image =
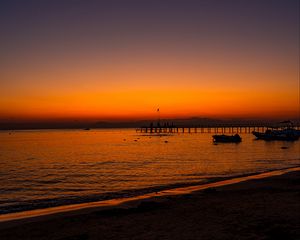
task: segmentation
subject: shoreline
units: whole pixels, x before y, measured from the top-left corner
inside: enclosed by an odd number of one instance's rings
[[[218,176],[203,178],[202,180],[187,182],[172,183],[168,184],[147,187],[138,189],[130,190],[123,190],[116,192],[110,192],[102,194],[89,196],[85,199],[78,199],[66,200],[62,203],[57,202],[50,202],[48,206],[42,202],[36,202],[26,206],[21,209],[18,205],[17,207],[21,210],[14,210],[15,206],[11,209],[0,211],[0,222],[1,224],[1,219],[9,214],[17,214],[25,212],[29,213],[33,211],[43,210],[49,209],[51,210],[57,208],[61,209],[62,208],[75,205],[83,205],[91,203],[92,204],[100,202],[108,201],[116,199],[127,199],[159,192],[180,188],[184,188],[203,185],[233,179],[244,177],[252,176],[269,172],[287,170],[296,168],[300,166],[300,165],[296,165],[291,167],[289,167],[270,169],[257,172],[244,173],[240,173],[232,176]],[[32,207],[34,204],[36,207]],[[52,199],[54,201],[57,199]]]
[[[259,179],[267,178],[284,174],[291,172],[300,171],[300,166],[273,170],[260,173],[248,174],[225,178],[222,180],[213,180],[210,182],[201,184],[182,186],[148,193],[131,197],[121,198],[117,198],[92,202],[80,203],[58,206],[47,208],[37,209],[25,211],[9,213],[0,215],[0,229],[29,222],[34,222],[46,219],[50,219],[63,216],[66,217],[81,214],[87,214],[96,211],[104,211],[118,208],[125,209],[135,208],[144,201],[168,197],[173,196],[191,194],[195,192],[217,188],[240,183],[245,181]]]
[[[236,183],[213,187],[185,194],[177,194],[135,201],[121,206],[106,209],[96,208],[83,209],[78,211],[48,215],[18,221],[2,222],[0,226],[0,239],[9,240],[85,240],[108,239],[112,240],[133,239],[153,239],[177,240],[188,239],[219,240],[223,239],[256,240],[271,240],[280,239],[293,240],[300,239],[299,221],[300,217],[300,170],[290,171],[285,170],[272,176],[268,172],[262,176]]]

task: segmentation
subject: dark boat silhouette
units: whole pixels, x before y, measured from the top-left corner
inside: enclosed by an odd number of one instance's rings
[[[212,136],[214,140],[214,142],[227,142],[225,143],[229,142],[236,143],[241,142],[242,138],[237,134],[233,135],[227,135],[221,134],[223,135],[214,135]]]
[[[300,136],[299,136],[297,132],[292,131],[280,130],[267,130],[263,133],[261,132],[253,131],[252,134],[258,139],[260,139],[268,141],[276,140],[287,141],[293,141],[298,140]]]
[[[275,140],[290,141],[294,141],[299,139],[300,137],[300,130],[295,129],[292,122],[290,121],[284,121],[279,123],[282,126],[276,127],[274,127],[270,129],[268,129],[264,132],[260,132],[254,131],[252,133],[257,139],[270,140]]]

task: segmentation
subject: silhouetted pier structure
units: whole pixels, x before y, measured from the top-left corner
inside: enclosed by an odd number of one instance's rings
[[[279,129],[283,127],[274,127],[274,125],[270,124],[246,124],[248,125],[240,124],[220,124],[218,125],[210,125],[188,126],[166,126],[168,125],[160,126],[145,126],[136,129],[137,132],[144,133],[199,133],[229,133],[233,134],[238,133],[252,133],[252,131],[256,131],[263,132],[267,130],[268,129],[272,129],[276,128]],[[292,126],[296,129],[300,130],[300,124],[299,124]]]

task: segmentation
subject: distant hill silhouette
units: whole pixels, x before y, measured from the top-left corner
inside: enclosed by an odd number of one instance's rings
[[[151,122],[155,126],[157,126],[158,120],[147,120],[125,121],[86,121],[82,120],[78,121],[75,120],[71,121],[52,121],[48,121],[43,121],[11,122],[0,122],[0,130],[15,130],[38,129],[69,129],[102,128],[136,128],[146,126],[150,126]],[[171,126],[171,125],[179,127],[183,126],[188,127],[193,127],[206,125],[212,126],[232,124],[239,124],[272,123],[278,123],[278,120],[270,120],[248,119],[228,119],[224,120],[222,119],[206,118],[194,117],[192,118],[164,119],[160,119],[160,126],[164,126],[165,124]],[[300,120],[295,119],[290,119],[296,123]]]

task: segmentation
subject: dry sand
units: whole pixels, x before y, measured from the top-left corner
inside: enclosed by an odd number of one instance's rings
[[[231,185],[208,189],[190,194],[157,198],[141,202],[135,207],[127,209],[116,208],[104,210],[83,211],[73,215],[57,215],[49,218],[45,217],[32,222],[21,221],[15,224],[0,223],[0,239],[33,239],[76,240],[99,239],[220,239],[257,239],[272,240],[281,239],[285,240],[294,239],[300,239],[300,170],[279,176],[247,181]]]

